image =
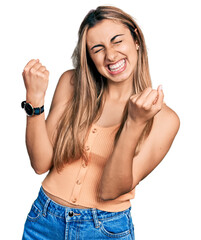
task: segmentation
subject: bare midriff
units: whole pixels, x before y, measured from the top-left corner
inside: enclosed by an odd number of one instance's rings
[[[63,206],[64,206],[72,208],[87,209],[88,209],[90,208],[78,205],[75,205],[68,202],[56,196],[51,194],[52,193],[47,192],[43,187],[43,189],[45,193],[50,199],[59,204]]]

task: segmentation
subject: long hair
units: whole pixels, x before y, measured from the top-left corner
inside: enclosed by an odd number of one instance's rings
[[[53,164],[59,172],[66,163],[77,160],[82,157],[86,162],[88,161],[86,155],[84,147],[88,132],[89,129],[93,122],[99,118],[102,112],[104,101],[104,91],[107,86],[107,79],[100,75],[89,55],[86,44],[86,39],[87,31],[101,21],[107,19],[117,21],[125,25],[130,31],[133,38],[139,45],[137,65],[133,81],[133,95],[141,92],[148,87],[152,87],[149,70],[147,52],[144,37],[142,31],[132,17],[118,8],[110,6],[99,6],[98,8],[89,12],[81,23],[78,34],[78,41],[72,56],[73,64],[75,69],[73,77],[74,90],[73,95],[66,106],[65,113],[61,118],[58,124],[58,130],[54,149],[53,160]],[[147,122],[136,147],[135,155],[139,153],[141,142],[149,135],[153,122],[153,118]],[[116,143],[120,135],[128,115],[128,104],[127,102],[123,115],[121,124],[115,138],[115,143]]]

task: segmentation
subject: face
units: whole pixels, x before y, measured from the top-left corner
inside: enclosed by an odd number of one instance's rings
[[[89,54],[95,65],[100,74],[106,78],[110,81],[115,82],[129,81],[133,81],[133,76],[137,63],[137,57],[138,59],[137,50],[137,43],[135,43],[130,31],[126,26],[119,22],[115,22],[111,20],[103,20],[97,24],[93,27],[88,30],[87,35],[87,47]]]

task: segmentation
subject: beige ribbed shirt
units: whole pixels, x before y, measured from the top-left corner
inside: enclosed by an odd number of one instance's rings
[[[99,185],[103,171],[106,162],[113,150],[113,144],[116,132],[117,132],[119,125],[117,125],[110,127],[101,127],[93,124],[89,132],[88,138],[86,142],[85,147],[88,157],[88,164],[85,163],[84,159],[80,159],[71,163],[67,163],[61,172],[58,173],[54,168],[50,171],[42,183],[43,188],[48,192],[70,203],[75,205],[79,205],[91,208],[96,208],[105,211],[116,212],[125,210],[131,206],[130,200],[134,198],[135,194],[135,188],[128,193],[124,194],[113,200],[109,200],[105,201],[100,199],[98,196],[98,191]]]

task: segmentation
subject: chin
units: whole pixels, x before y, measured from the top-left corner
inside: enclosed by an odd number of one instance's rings
[[[108,80],[115,82],[119,82],[130,81],[128,80],[133,81],[133,76],[134,74],[132,73],[128,74],[130,73],[123,72],[115,75],[110,75],[106,77]]]

